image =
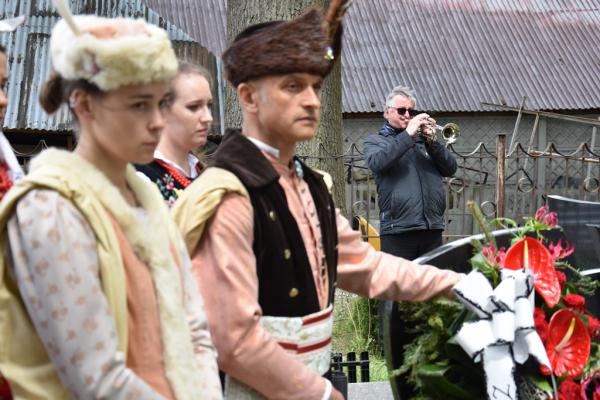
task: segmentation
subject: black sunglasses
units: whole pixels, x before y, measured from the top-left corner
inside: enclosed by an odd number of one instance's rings
[[[398,113],[400,115],[404,116],[406,112],[408,112],[410,116],[414,116],[418,114],[419,113],[417,110],[409,108],[401,107],[399,108],[394,108]]]

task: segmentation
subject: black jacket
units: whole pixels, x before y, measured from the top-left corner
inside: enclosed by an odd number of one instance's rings
[[[443,145],[437,142],[426,144],[418,137],[412,138],[406,131],[393,128],[387,122],[380,131],[367,137],[364,142],[364,157],[370,169],[374,172],[378,190],[381,225],[380,234],[396,234],[414,230],[427,230],[444,229],[443,215],[446,207],[445,189],[441,177],[450,177],[456,172],[457,166],[456,160]]]

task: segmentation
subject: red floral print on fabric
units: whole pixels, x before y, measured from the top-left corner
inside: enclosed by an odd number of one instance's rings
[[[190,185],[192,181],[179,172],[178,170],[168,163],[160,159],[155,159],[156,164],[157,163],[167,170],[168,173],[180,184],[185,188]]]

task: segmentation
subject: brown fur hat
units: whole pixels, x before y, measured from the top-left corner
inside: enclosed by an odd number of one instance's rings
[[[240,33],[222,55],[226,79],[235,87],[246,81],[264,76],[301,72],[309,73],[325,77],[331,70],[341,51],[342,19],[349,4],[348,0],[333,0],[326,13],[317,8],[312,8],[295,19],[288,21],[275,21],[252,25]]]

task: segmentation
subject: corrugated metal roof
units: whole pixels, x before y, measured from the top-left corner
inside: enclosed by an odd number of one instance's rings
[[[439,112],[491,110],[481,106],[481,102],[505,103],[516,107],[527,95],[527,107],[533,109],[600,109],[600,0],[354,0],[346,18],[342,74],[343,90],[343,111],[347,113],[382,111],[385,96],[397,83],[413,87],[417,92],[420,109]],[[226,0],[143,0],[216,54],[220,56],[226,43]]]
[[[397,84],[411,86],[416,90],[420,109],[436,112],[488,111],[480,102],[503,103],[517,107],[526,95],[529,109],[559,110],[600,109],[600,0],[354,0],[348,12],[345,27],[342,79],[344,113],[381,112],[386,94]],[[162,19],[157,13],[147,9],[146,4],[215,54],[220,55],[226,43],[226,0],[101,0],[95,1],[71,0],[76,11],[104,15],[137,15],[162,26],[167,25],[172,39],[185,34]],[[35,95],[47,73],[47,41],[50,28],[58,18],[53,12],[50,0],[9,0],[0,5],[0,19],[23,14],[33,15],[24,26],[11,35],[0,35],[0,43],[18,49],[16,54],[32,56],[38,61],[27,67],[24,59],[17,59],[11,67],[11,83],[16,76],[21,82],[26,68],[33,68],[36,73],[29,82],[9,87],[10,104],[5,124],[9,127],[15,127],[24,88]],[[34,106],[23,118],[56,127],[65,119],[59,115],[51,119]]]
[[[48,116],[39,105],[37,99],[42,84],[48,76],[50,68],[49,39],[52,27],[59,19],[51,0],[9,0],[0,3],[0,19],[26,14],[29,19],[12,34],[0,34],[0,43],[6,48],[9,59],[9,78],[8,93],[9,103],[4,121],[4,129],[18,129],[60,131],[68,130],[71,124],[71,118],[65,107],[52,116]],[[95,1],[71,0],[71,8],[75,14],[92,14],[112,17],[125,16],[144,19],[167,30],[171,39],[183,45],[194,42],[185,32],[165,20],[139,0],[99,0]]]
[[[214,54],[220,57],[226,45],[226,0],[143,0],[149,7],[153,9],[166,19],[185,31],[195,40]]]
[[[441,112],[476,111],[491,110],[482,106],[481,102],[501,103],[516,106],[527,96],[526,106],[531,109],[561,110],[600,109],[600,0],[407,0],[385,1],[355,0],[348,12],[344,43],[342,78],[344,113],[381,111],[386,95],[395,85],[402,84],[416,89],[419,109]]]

